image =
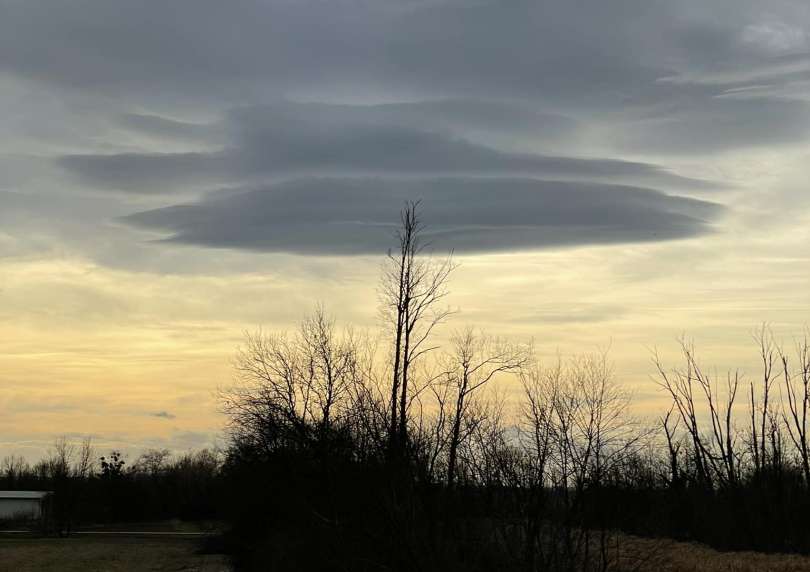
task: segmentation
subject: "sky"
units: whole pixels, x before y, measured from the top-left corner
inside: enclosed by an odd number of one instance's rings
[[[438,254],[453,249],[458,262],[448,303],[459,311],[440,335],[469,324],[512,339],[533,339],[540,359],[609,347],[617,378],[635,393],[638,411],[654,417],[664,405],[649,360],[654,347],[674,366],[679,335],[692,337],[706,364],[756,377],[753,331],[767,321],[780,341],[801,334],[810,318],[810,4],[803,0],[499,0],[140,0],[0,0],[0,372],[0,456],[13,453],[36,459],[57,436],[92,435],[97,447],[135,452],[150,446],[182,451],[222,443],[216,391],[232,382],[231,359],[245,330],[288,330],[320,301],[342,323],[378,328],[377,278],[404,200],[420,199],[431,245]]]

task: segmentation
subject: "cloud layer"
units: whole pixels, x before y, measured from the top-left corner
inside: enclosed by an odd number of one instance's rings
[[[472,100],[451,100],[409,104],[365,105],[306,104],[287,102],[230,110],[223,119],[206,126],[144,116],[126,116],[126,123],[145,133],[203,140],[219,148],[205,152],[100,154],[63,156],[57,161],[82,184],[108,192],[118,190],[133,194],[164,195],[226,184],[234,187],[190,205],[179,205],[125,217],[134,226],[168,232],[171,241],[202,246],[313,254],[347,254],[383,252],[399,210],[405,200],[424,200],[427,218],[437,234],[437,242],[461,252],[482,252],[570,245],[671,240],[703,234],[720,207],[661,192],[661,188],[694,192],[718,190],[716,183],[679,176],[653,164],[625,160],[567,157],[500,149],[467,140],[483,132],[542,131],[546,123],[561,136],[572,129],[573,122],[501,103]]]
[[[575,183],[512,178],[442,178],[401,181],[386,179],[321,179],[298,180],[255,190],[215,194],[195,204],[173,206],[131,215],[124,220],[139,227],[170,233],[169,241],[202,246],[315,254],[371,254],[384,252],[394,236],[399,209],[406,200],[425,198],[431,243],[436,247],[464,253],[601,243],[661,241],[698,235],[709,231],[709,222],[722,210],[717,204],[673,196],[643,188],[591,183]]]
[[[403,105],[362,106],[288,103],[239,109],[230,112],[226,120],[210,127],[211,134],[224,133],[223,148],[211,152],[98,154],[63,156],[58,162],[83,183],[103,189],[142,193],[169,193],[173,189],[215,183],[242,182],[316,175],[365,175],[412,176],[435,175],[530,176],[622,182],[645,182],[696,190],[716,187],[711,183],[677,176],[655,165],[614,159],[587,159],[500,150],[464,139],[456,132],[542,130],[545,123],[555,124],[556,118],[524,113],[518,108],[481,101],[462,100]],[[174,136],[203,130],[202,126],[142,117],[137,120],[139,129]],[[553,126],[559,132],[564,120]]]

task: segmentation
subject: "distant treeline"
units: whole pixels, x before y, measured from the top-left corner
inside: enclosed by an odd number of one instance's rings
[[[50,532],[68,534],[79,525],[178,518],[199,520],[218,518],[222,486],[222,453],[204,450],[172,456],[168,450],[147,450],[129,465],[117,450],[99,458],[89,439],[77,445],[60,437],[42,460],[32,465],[20,456],[8,456],[0,464],[0,490],[41,490],[54,492],[53,498],[48,500],[46,520],[40,524]]]
[[[382,329],[375,335],[339,328],[321,306],[294,331],[248,334],[234,361],[237,381],[221,392],[221,406],[228,419],[226,448],[221,457],[205,451],[166,461],[164,453],[150,452],[127,468],[109,456],[91,476],[81,447],[66,474],[61,454],[38,465],[19,480],[6,469],[6,487],[44,488],[38,483],[51,482],[62,498],[97,499],[87,504],[107,519],[152,515],[223,518],[232,525],[225,540],[239,567],[245,570],[516,570],[632,570],[645,555],[628,550],[628,533],[700,541],[722,549],[810,552],[810,469],[807,428],[810,405],[810,346],[805,336],[788,351],[777,344],[765,326],[754,336],[763,367],[754,380],[745,382],[738,373],[708,374],[687,341],[682,342],[682,365],[672,368],[653,355],[658,384],[672,405],[655,422],[634,417],[630,409],[632,397],[617,381],[606,354],[585,354],[540,365],[530,343],[497,338],[470,327],[456,330],[443,345],[434,334],[454,313],[446,306],[447,284],[456,265],[451,257],[435,258],[426,251],[417,203],[403,209],[397,247],[386,258],[379,289]],[[520,392],[507,398],[493,381],[509,377]]]

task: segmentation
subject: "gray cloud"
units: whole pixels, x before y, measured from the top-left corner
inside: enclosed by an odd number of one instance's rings
[[[564,115],[540,111],[537,106],[524,101],[463,98],[441,98],[404,103],[360,105],[312,103],[305,104],[282,100],[271,104],[238,107],[227,112],[227,121],[208,123],[193,123],[155,115],[127,113],[117,119],[122,126],[156,136],[177,139],[212,141],[219,137],[221,141],[227,130],[238,140],[246,131],[286,129],[306,123],[310,131],[318,125],[335,127],[370,127],[376,125],[398,125],[427,130],[490,136],[501,133],[513,136],[519,134],[559,138],[567,136],[579,126],[577,121]]]
[[[180,0],[169,5],[155,0],[138,2],[91,0],[55,5],[44,0],[4,0],[0,39],[0,69],[73,88],[122,93],[147,90],[146,85],[204,97],[208,88],[219,85],[219,94],[261,83],[306,88],[325,82],[334,88],[359,82],[365,91],[382,82],[392,87],[434,91],[476,88],[477,93],[496,93],[569,91],[595,79],[606,86],[626,85],[628,80],[655,74],[640,66],[633,48],[646,47],[649,55],[661,40],[651,25],[670,10],[639,11],[637,1],[621,0],[608,7],[598,1],[581,7],[553,1],[480,2],[436,1],[414,3],[395,0],[321,2],[314,0],[250,0],[227,6],[213,0]],[[573,28],[589,34],[591,42],[582,42]]]
[[[153,412],[149,413],[150,416],[170,420],[176,419],[176,415],[166,411],[159,411],[157,412]]]
[[[124,218],[128,224],[169,234],[168,241],[213,247],[311,254],[351,254],[380,253],[390,244],[398,211],[405,200],[425,198],[425,215],[434,247],[469,252],[540,248],[582,244],[655,241],[689,237],[708,232],[721,207],[713,203],[663,194],[649,189],[593,183],[578,183],[511,178],[437,178],[406,181],[371,179],[304,179],[241,192],[216,193],[197,203],[146,211]]]
[[[804,142],[810,130],[810,108],[802,89],[810,78],[810,12],[802,0],[776,0],[765,11],[757,0],[568,2],[556,0],[431,0],[415,2],[404,0],[250,0],[227,6],[215,0],[140,1],[95,0],[55,3],[44,0],[0,0],[0,76],[3,105],[12,111],[0,126],[6,145],[0,152],[0,188],[36,197],[36,201],[0,215],[0,220],[16,219],[0,233],[0,254],[68,245],[103,263],[147,265],[162,254],[133,241],[134,231],[107,224],[119,215],[191,199],[221,186],[236,189],[186,206],[132,216],[130,223],[168,233],[176,241],[260,249],[323,252],[321,225],[300,213],[315,199],[340,211],[312,177],[321,177],[335,188],[373,179],[381,194],[353,198],[397,211],[403,188],[416,189],[430,207],[458,194],[458,186],[496,189],[520,178],[567,182],[566,200],[544,191],[521,193],[518,208],[557,214],[563,223],[552,232],[550,222],[496,223],[490,232],[478,217],[465,213],[447,243],[470,236],[469,250],[672,238],[705,232],[720,210],[682,212],[674,207],[691,203],[674,195],[704,196],[723,185],[689,178],[690,173],[729,172],[710,161],[734,149]],[[247,229],[236,232],[238,214],[256,196],[258,210],[276,208],[283,189],[295,225],[266,214],[274,234],[270,241],[247,212]],[[602,207],[609,223],[601,227],[582,205],[566,210],[570,197],[600,205],[604,196],[620,202]],[[334,251],[353,252],[371,249],[370,230],[347,229],[338,236],[359,232],[359,247],[335,246]],[[496,211],[492,191],[462,195]],[[363,204],[359,221],[386,221]],[[630,185],[647,191],[619,192],[609,185]],[[640,213],[641,221],[623,219],[618,213]]]
[[[574,3],[555,0],[480,1],[436,0],[413,2],[397,0],[336,0],[328,3],[315,0],[250,0],[226,6],[215,0],[178,0],[169,5],[157,0],[139,2],[88,0],[56,5],[46,0],[4,0],[4,17],[0,29],[0,67],[17,74],[73,88],[123,94],[159,89],[204,98],[213,86],[220,97],[258,85],[265,94],[280,89],[339,89],[356,84],[365,94],[397,92],[414,95],[458,93],[552,97],[602,98],[615,103],[661,76],[678,73],[679,66],[694,67],[734,52],[734,28],[695,1],[675,5],[637,0]],[[738,7],[736,11],[718,11],[727,19],[754,13],[755,4],[729,0],[721,4]],[[704,19],[689,23],[685,16],[702,11]]]
[[[804,102],[762,98],[742,98],[715,97],[711,98],[688,98],[668,104],[666,109],[653,109],[642,115],[617,134],[616,141],[624,149],[642,153],[649,150],[671,154],[698,154],[734,148],[773,146],[789,142],[806,140],[810,132],[810,105]]]
[[[194,123],[176,120],[156,115],[132,113],[126,113],[118,117],[119,124],[126,128],[161,138],[195,142],[207,142],[214,141],[217,134],[215,126],[202,123]]]
[[[284,103],[243,108],[230,112],[224,125],[211,125],[211,132],[223,131],[230,134],[223,149],[215,152],[171,153],[131,153],[107,155],[76,155],[61,157],[60,164],[85,184],[138,193],[167,193],[176,188],[188,188],[206,184],[241,183],[306,175],[359,175],[380,174],[401,176],[446,175],[524,175],[666,185],[694,190],[716,187],[713,183],[677,176],[655,165],[611,159],[576,158],[504,151],[468,141],[455,135],[453,130],[522,131],[535,130],[542,132],[546,124],[551,125],[552,134],[568,126],[566,120],[508,104],[477,101],[439,101],[415,104],[369,106]],[[203,133],[204,129],[199,126],[152,118],[137,117],[137,126],[168,134]]]
[[[291,95],[322,99],[409,100],[474,94],[483,98],[529,102],[551,116],[565,114],[587,121],[606,112],[624,112],[654,107],[665,118],[668,104],[682,106],[696,98],[701,104],[723,93],[731,76],[735,87],[749,86],[785,67],[785,60],[807,58],[809,16],[803,1],[780,0],[765,11],[757,0],[658,2],[619,0],[612,2],[564,2],[557,0],[478,1],[432,0],[426,2],[349,0],[320,1],[250,0],[227,6],[214,0],[178,0],[169,6],[160,1],[88,0],[56,4],[43,0],[2,0],[4,18],[0,22],[0,71],[47,84],[55,89],[105,95],[142,107],[157,102],[166,109],[202,105],[221,110],[223,106]],[[801,135],[782,115],[806,124],[804,108],[787,105],[777,111],[779,119],[767,131],[729,130],[710,147],[732,148],[760,140],[796,141]],[[635,150],[666,151],[672,144],[641,136]],[[690,133],[695,142],[713,135],[703,116]],[[744,120],[750,108],[729,106],[726,112]],[[808,71],[789,69],[779,81]],[[744,70],[757,70],[756,77],[745,78]]]

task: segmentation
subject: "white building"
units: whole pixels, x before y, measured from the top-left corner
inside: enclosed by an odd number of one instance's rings
[[[43,506],[47,497],[51,494],[45,491],[0,491],[0,520],[9,519],[40,519],[43,513]]]

